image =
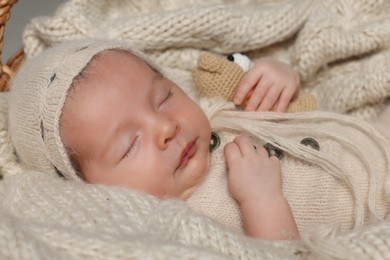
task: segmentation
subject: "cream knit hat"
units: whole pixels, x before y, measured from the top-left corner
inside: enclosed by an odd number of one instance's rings
[[[78,40],[62,43],[46,50],[36,57],[26,61],[17,74],[10,89],[9,118],[10,136],[20,161],[29,168],[41,171],[60,174],[68,179],[81,180],[70,161],[59,133],[59,121],[68,91],[74,79],[87,65],[96,54],[109,49],[123,49],[143,58],[142,54],[133,50],[123,42],[89,39],[91,40]]]

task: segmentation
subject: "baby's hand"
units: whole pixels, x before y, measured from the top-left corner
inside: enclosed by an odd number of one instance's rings
[[[265,148],[261,147],[255,148],[250,138],[245,136],[238,136],[234,141],[225,145],[224,151],[228,169],[228,185],[231,195],[236,199],[239,204],[250,202],[255,202],[258,206],[267,205],[276,198],[282,197],[282,182],[280,160],[275,156],[269,157],[268,153]]]
[[[230,193],[237,201],[240,205],[241,216],[245,233],[250,236],[266,239],[299,239],[299,233],[295,220],[288,202],[283,196],[282,187],[281,165],[277,157],[273,156],[269,157],[267,151],[262,147],[255,148],[250,138],[243,136],[239,136],[233,142],[226,144],[224,150],[228,168],[228,185]]]
[[[299,91],[300,85],[300,81],[298,73],[293,70],[290,66],[282,62],[272,59],[261,59],[256,61],[251,69],[243,76],[233,100],[236,105],[241,105],[248,97],[249,99],[244,111],[264,111],[273,110],[277,112],[284,112],[288,106],[290,102]]]

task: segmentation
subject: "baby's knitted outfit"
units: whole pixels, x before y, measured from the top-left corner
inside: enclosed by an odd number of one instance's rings
[[[283,156],[281,160],[283,181],[283,192],[290,205],[300,231],[311,224],[332,224],[345,230],[384,219],[389,212],[389,150],[388,142],[383,139],[382,135],[365,122],[348,117],[317,112],[313,112],[309,114],[298,114],[280,115],[280,120],[275,120],[275,115],[271,116],[250,114],[241,112],[221,112],[227,115],[215,119],[211,118],[212,127],[220,137],[221,143],[211,155],[211,160],[209,172],[192,196],[187,202],[189,206],[237,230],[242,230],[239,207],[234,199],[229,194],[227,186],[227,170],[223,153],[224,145],[246,129],[257,137],[252,136],[258,146],[269,142],[283,150]],[[232,120],[233,117],[240,117],[236,120]]]

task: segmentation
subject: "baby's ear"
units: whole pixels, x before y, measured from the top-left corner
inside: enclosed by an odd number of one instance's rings
[[[197,66],[192,70],[192,74],[195,86],[198,92],[201,96],[216,97],[222,97],[230,101],[232,100],[239,83],[244,73],[244,71],[240,65],[231,60],[231,56],[224,56],[212,53],[204,53],[199,56]]]
[[[290,103],[287,109],[288,114],[289,113],[298,112],[303,112],[312,111],[317,109],[317,104],[315,96],[309,93],[302,93],[304,94],[300,94],[295,100]]]

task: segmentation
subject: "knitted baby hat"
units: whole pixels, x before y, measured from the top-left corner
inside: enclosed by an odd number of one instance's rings
[[[11,139],[21,163],[29,168],[52,173],[59,173],[68,179],[81,180],[71,163],[60,136],[59,127],[59,121],[67,96],[68,91],[74,79],[88,64],[95,55],[105,50],[114,49],[120,49],[128,51],[144,59],[142,54],[133,50],[125,43],[121,42],[91,39],[89,40],[78,40],[61,43],[44,51],[35,58],[27,60],[17,73],[11,86],[9,105],[9,126]]]

